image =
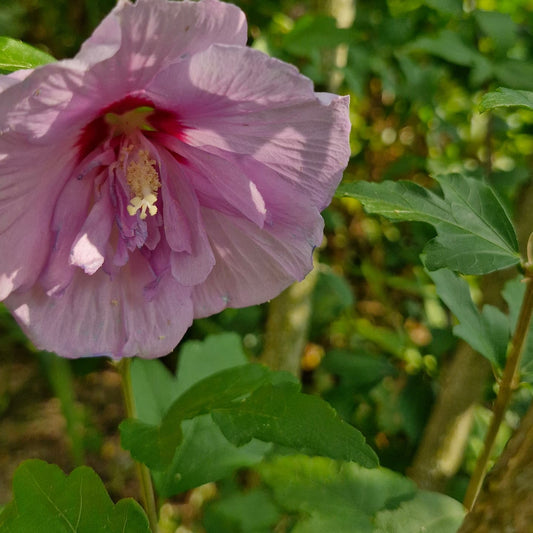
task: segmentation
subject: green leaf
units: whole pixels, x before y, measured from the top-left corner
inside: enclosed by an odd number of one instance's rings
[[[230,475],[238,469],[252,466],[260,462],[271,449],[271,445],[254,439],[245,445],[238,447],[227,440],[209,414],[182,422],[183,438],[176,451],[172,462],[166,470],[153,472],[154,479],[159,495],[163,497],[170,497],[206,483],[219,480]]]
[[[457,501],[445,495],[423,491],[419,491],[413,499],[401,503],[400,507],[395,510],[385,510],[378,513],[375,520],[376,527],[373,533],[393,533],[404,532],[414,533],[418,532],[445,533],[456,533],[464,519],[465,511],[462,505]]]
[[[84,466],[76,469],[67,477],[56,465],[48,464],[39,460],[29,460],[24,462],[17,468],[13,480],[14,500],[0,516],[0,530],[5,533],[26,533],[36,531],[43,533],[92,533],[96,532],[109,533],[150,533],[147,517],[140,506],[132,499],[123,499],[114,505],[100,479],[92,469]]]
[[[135,447],[139,456],[150,457],[154,442],[160,442],[161,447],[165,445],[159,427],[170,406],[183,394],[201,380],[221,371],[244,365],[247,361],[239,336],[232,333],[209,336],[204,342],[190,341],[184,344],[180,352],[177,377],[172,376],[160,361],[136,359],[132,362],[132,381],[139,420],[128,422],[137,442]],[[169,465],[161,471],[153,471],[153,475],[158,494],[167,497],[184,492],[189,489],[227,476],[239,468],[251,466],[260,461],[272,445],[255,441],[239,448],[229,443],[207,413],[181,423],[182,440],[176,439],[175,452]]]
[[[438,177],[438,181],[444,194],[444,198],[412,182],[390,182],[376,183],[360,182],[342,185],[337,194],[359,199],[369,213],[377,213],[393,220],[416,221],[425,222],[434,226],[437,232],[437,237],[428,243],[424,251],[426,255],[426,267],[430,270],[449,268],[465,274],[484,274],[518,264],[520,260],[516,236],[511,222],[500,200],[489,186],[478,180],[455,174]]]
[[[355,462],[370,468],[378,466],[378,460],[372,449],[367,446],[361,433],[352,426],[342,421],[332,407],[326,402],[316,396],[301,394],[293,384],[283,383],[277,386],[269,384],[257,389],[252,395],[241,402],[213,411],[213,418],[227,438],[236,445],[245,444],[253,438],[295,449],[311,455],[318,455]]]
[[[21,69],[28,69],[32,68],[55,61],[53,57],[48,54],[33,47],[21,41],[6,37],[0,37],[0,72],[4,74]]]
[[[279,505],[291,512],[299,513],[301,518],[295,531],[310,533],[310,532],[335,531],[335,533],[372,532],[372,517],[379,510],[396,506],[400,502],[413,496],[416,488],[413,482],[402,476],[382,468],[368,470],[352,463],[341,463],[323,457],[285,456],[256,467],[264,482],[273,490],[275,498]],[[318,528],[327,526],[324,530]]]
[[[268,381],[269,372],[265,367],[249,364],[220,371],[195,384],[185,391],[169,408],[160,425],[147,424],[137,420],[128,419],[122,422],[120,426],[122,446],[131,452],[133,457],[156,470],[163,470],[170,466],[177,448],[182,440],[181,422],[210,412],[217,407],[221,407],[248,394]]]
[[[502,368],[505,362],[507,347],[510,337],[509,322],[507,316],[498,309],[489,305],[484,306],[482,312],[477,309],[472,300],[467,282],[448,270],[443,269],[429,273],[436,286],[438,295],[458,319],[459,323],[453,329],[454,334],[464,340],[496,366]]]
[[[533,109],[533,91],[515,90],[507,88],[498,88],[496,91],[487,93],[483,96],[480,106],[480,110],[483,111],[499,107],[523,107]]]
[[[131,452],[134,458],[161,472],[155,474],[161,493],[168,494],[216,479],[236,468],[256,463],[268,449],[267,441],[298,449],[348,460],[358,461],[367,466],[377,466],[377,458],[356,429],[342,421],[328,404],[317,397],[304,395],[299,392],[299,383],[289,373],[273,372],[262,366],[249,364],[223,369],[198,381],[203,375],[217,368],[200,361],[194,371],[193,361],[218,357],[216,349],[228,341],[228,336],[221,336],[205,342],[189,345],[183,353],[181,362],[186,370],[182,387],[183,391],[168,408],[158,423],[153,421],[163,409],[153,398],[166,396],[160,391],[155,392],[156,376],[165,376],[159,371],[147,371],[148,365],[157,363],[150,361],[139,363],[144,370],[134,372],[137,376],[134,382],[141,383],[141,390],[152,395],[152,399],[146,403],[153,406],[144,411],[145,420],[125,420],[120,427],[123,447]],[[183,440],[182,422],[208,414],[213,416],[183,426],[188,433]],[[242,355],[227,359],[233,363],[240,362]],[[317,423],[322,425],[324,432],[316,433]],[[199,462],[200,457],[210,456],[212,460]],[[169,376],[161,378],[161,383],[169,383]],[[219,369],[229,363],[220,359]],[[136,398],[137,403],[141,403],[143,398]]]

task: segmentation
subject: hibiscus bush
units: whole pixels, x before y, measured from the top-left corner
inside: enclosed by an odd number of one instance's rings
[[[135,0],[52,3],[27,0],[0,8],[0,161],[0,460],[0,532],[89,532],[384,532],[528,531],[533,519],[528,505],[533,464],[530,457],[533,339],[528,335],[533,305],[530,187],[533,111],[532,11],[528,0],[467,2],[462,0],[304,1]]]

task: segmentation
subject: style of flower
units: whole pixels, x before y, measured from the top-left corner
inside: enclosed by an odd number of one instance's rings
[[[312,250],[321,242],[323,227],[320,211],[329,203],[349,158],[348,98],[313,91],[312,83],[292,66],[246,47],[247,33],[245,17],[237,7],[214,0],[197,1],[137,0],[136,4],[121,0],[84,44],[75,58],[0,77],[0,296],[36,346],[70,358],[93,355],[159,357],[172,351],[195,317],[205,317],[229,307],[242,307],[266,301],[312,269]]]

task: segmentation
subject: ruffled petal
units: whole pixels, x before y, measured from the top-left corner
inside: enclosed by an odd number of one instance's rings
[[[107,186],[106,191],[95,203],[74,242],[70,256],[70,264],[77,266],[83,269],[86,274],[93,275],[103,264],[105,259],[114,218],[114,214]]]
[[[193,56],[188,62],[169,66],[157,76],[147,89],[154,102],[165,102],[180,118],[185,128],[185,142],[198,147],[214,147],[254,157],[297,185],[302,194],[306,194],[320,210],[330,202],[350,156],[349,139],[348,97],[314,93],[312,83],[293,67],[253,49],[217,44]]]
[[[211,271],[215,263],[215,259],[208,239],[200,212],[200,207],[193,187],[181,176],[182,172],[179,165],[170,154],[161,153],[162,186],[163,190],[165,215],[164,220],[166,239],[172,250],[170,256],[170,264],[173,277],[180,283],[187,286],[192,286],[204,281]],[[175,240],[174,235],[182,236],[179,241]]]
[[[91,38],[86,41],[76,59],[96,64],[87,82],[94,89],[112,95],[119,89],[122,95],[130,91],[140,91],[153,77],[156,73],[166,66],[205,49],[214,42],[245,46],[247,38],[247,29],[245,16],[240,9],[233,5],[213,0],[203,0],[198,2],[158,0],[139,0],[134,4],[122,0],[99,26]]]
[[[186,161],[179,166],[178,179],[186,178],[203,199],[203,205],[210,204],[217,208],[218,203],[228,207],[231,214],[240,214],[262,228],[266,214],[264,200],[254,184],[245,173],[226,159],[219,156],[217,150],[201,150],[193,148],[168,135],[162,135],[157,137],[168,147],[180,155]]]
[[[226,215],[210,209],[202,209],[202,214],[215,256],[216,264],[205,282],[193,288],[194,318],[206,317],[227,307],[243,307],[262,303],[274,297],[294,281],[303,279],[313,266],[312,255],[314,245],[296,234],[293,238],[286,229],[272,230],[261,229],[247,220]],[[276,235],[277,231],[281,232],[280,236]]]
[[[162,276],[150,300],[145,297],[144,286],[154,280],[146,261],[137,253],[113,280],[101,270],[89,277],[80,270],[76,272],[73,280],[60,297],[49,297],[38,285],[25,293],[14,292],[6,301],[7,306],[38,348],[55,352],[62,356],[74,358],[95,355],[107,355],[115,358],[137,356],[149,358],[159,357],[171,352],[192,322],[192,308],[189,289],[178,284],[170,275]]]
[[[28,288],[36,282],[48,258],[52,244],[52,234],[50,226],[57,197],[68,177],[70,166],[67,159],[68,154],[52,154],[49,150],[21,142],[16,134],[10,133],[0,137],[0,251],[0,300],[4,299],[9,293],[19,288]]]

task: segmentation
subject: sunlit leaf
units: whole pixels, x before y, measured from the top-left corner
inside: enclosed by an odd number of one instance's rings
[[[48,54],[29,45],[21,41],[7,37],[0,37],[0,73],[8,73],[16,70],[33,68],[37,66],[55,61],[53,57]]]

